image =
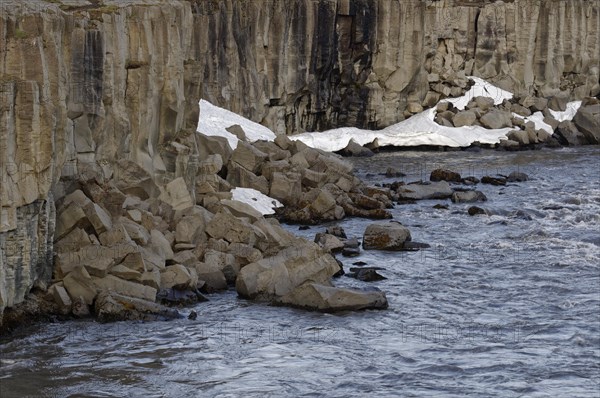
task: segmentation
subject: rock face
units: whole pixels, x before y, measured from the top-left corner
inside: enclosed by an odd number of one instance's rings
[[[194,4],[196,26],[209,26],[200,33],[201,40],[194,44],[194,51],[207,53],[198,63],[204,77],[202,96],[214,103],[266,123],[278,132],[315,131],[344,126],[367,128],[384,127],[398,121],[421,105],[430,106],[442,97],[452,95],[453,82],[461,80],[460,72],[481,77],[518,94],[538,94],[543,97],[556,95],[560,89],[572,89],[576,97],[598,93],[600,41],[599,3],[583,0],[502,1],[468,0],[429,1],[413,0],[333,0],[273,2],[271,8],[252,1],[205,2],[197,0]],[[561,60],[549,66],[548,59]],[[208,49],[200,43],[209,43]]]

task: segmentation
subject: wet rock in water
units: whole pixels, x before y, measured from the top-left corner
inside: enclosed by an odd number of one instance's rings
[[[190,305],[195,303],[208,301],[208,299],[199,292],[194,290],[187,289],[185,290],[173,288],[168,288],[160,291],[157,295],[157,299],[163,304],[171,306],[176,305]]]
[[[344,249],[342,251],[342,255],[345,257],[356,257],[360,255],[360,248],[356,247],[344,247]]]
[[[472,216],[481,214],[484,215],[489,215],[489,213],[487,210],[477,206],[470,206],[468,210],[468,214]]]
[[[485,176],[481,178],[481,183],[485,184],[489,184],[493,185],[498,186],[506,185],[506,179],[502,177],[497,177]]]
[[[175,310],[170,309],[150,301],[123,295],[114,292],[102,291],[97,296],[94,307],[97,319],[101,322],[109,322],[131,320],[151,320],[172,319],[180,317],[179,313]]]
[[[406,174],[401,172],[396,169],[392,167],[388,167],[384,175],[389,178],[402,177],[406,176]]]
[[[457,182],[461,182],[461,177],[459,173],[444,169],[436,169],[431,172],[430,181],[436,182],[440,181]]]
[[[521,182],[528,181],[529,179],[528,175],[522,172],[512,171],[507,178],[508,183],[509,182]]]
[[[374,155],[373,151],[357,143],[352,139],[351,139],[348,144],[345,148],[339,151],[342,156],[363,157],[370,157]]]
[[[326,228],[326,233],[343,239],[347,239],[346,233],[345,233],[344,229],[340,226],[332,226]]]
[[[479,179],[473,176],[469,176],[462,179],[461,182],[466,185],[475,185],[479,183],[480,181]]]
[[[483,192],[479,191],[468,191],[464,192],[454,192],[451,200],[455,203],[470,203],[482,201],[487,201],[487,198]]]
[[[368,225],[363,236],[363,248],[366,250],[387,250],[394,251],[403,250],[404,246],[404,242],[411,240],[411,235],[409,229],[397,222],[392,221],[390,222],[381,222]]]
[[[432,207],[435,209],[444,210],[448,210],[449,208],[449,206],[445,204],[437,204]]]
[[[367,265],[367,263],[363,261],[357,261],[352,264],[358,266],[363,266]]]
[[[440,181],[438,182],[430,182],[410,184],[398,187],[397,193],[400,199],[407,200],[440,199],[446,199],[451,197],[453,192],[453,191],[447,181]]]
[[[347,276],[361,281],[368,282],[378,281],[387,279],[387,278],[379,274],[376,267],[370,267],[366,268],[350,268],[351,273],[346,274]]]
[[[306,225],[302,225],[301,227],[300,225],[298,229],[301,230],[309,230],[310,228],[310,226]]]
[[[188,316],[188,319],[191,320],[196,320],[198,316],[197,312],[193,310],[192,310]]]
[[[388,305],[386,294],[378,289],[364,290],[332,287],[310,282],[307,282],[293,290],[293,291],[275,300],[276,304],[286,305],[306,309],[327,312],[352,311],[370,309],[386,309]]]

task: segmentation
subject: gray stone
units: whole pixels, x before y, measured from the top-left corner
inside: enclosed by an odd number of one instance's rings
[[[363,248],[366,250],[389,250],[393,251],[402,250],[404,242],[412,240],[409,229],[397,222],[391,221],[389,222],[380,222],[368,225],[363,236]]]
[[[353,311],[369,309],[386,309],[388,305],[387,299],[385,293],[377,289],[367,290],[363,290],[333,287],[316,283],[308,282],[298,287],[291,292],[275,300],[276,304],[291,306],[311,310],[326,312]]]

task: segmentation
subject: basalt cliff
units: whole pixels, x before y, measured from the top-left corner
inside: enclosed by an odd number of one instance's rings
[[[134,176],[149,175],[140,197],[164,194],[166,184],[174,180],[184,181],[193,200],[197,165],[206,156],[194,136],[199,113],[198,100],[202,98],[287,134],[346,126],[378,129],[390,125],[454,92],[453,80],[476,75],[514,93],[547,97],[563,92],[573,100],[600,93],[600,3],[592,0],[311,0],[184,0],[167,2],[156,0],[5,0],[0,3],[0,311],[21,302],[33,287],[45,288],[52,277],[57,204],[76,189],[76,180],[135,180]]]

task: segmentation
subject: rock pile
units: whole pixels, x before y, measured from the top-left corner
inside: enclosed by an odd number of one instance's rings
[[[53,283],[48,291],[49,296],[59,307],[59,313],[83,316],[93,311],[100,320],[167,318],[177,316],[177,311],[164,307],[207,300],[203,295],[235,286],[241,297],[324,311],[388,307],[384,292],[364,292],[333,287],[329,279],[341,270],[330,252],[346,247],[332,234],[325,235],[318,241],[325,248],[292,235],[281,227],[275,218],[266,218],[250,204],[232,200],[231,187],[252,188],[278,199],[287,205],[287,218],[310,223],[330,219],[340,219],[347,214],[377,217],[389,217],[384,207],[391,206],[389,191],[365,187],[351,172],[351,167],[337,157],[282,138],[276,143],[260,142],[251,144],[241,141],[233,151],[223,138],[200,136],[201,151],[212,151],[195,167],[194,190],[189,190],[185,177],[178,177],[160,187],[139,167],[122,162],[118,180],[104,180],[98,177],[79,181],[73,191],[58,201]]]
[[[208,155],[200,165],[199,177],[196,187],[196,201],[209,209],[215,198],[222,198],[232,186],[238,187],[251,188],[278,200],[286,206],[278,214],[286,221],[304,224],[314,224],[326,221],[340,220],[346,216],[354,216],[380,219],[391,218],[391,214],[384,209],[390,208],[392,204],[387,192],[366,187],[359,179],[352,174],[352,165],[333,154],[309,147],[299,141],[293,141],[284,136],[278,136],[275,142],[259,141],[252,144],[240,141],[235,150],[231,150],[225,138],[199,135],[200,145]]]
[[[548,99],[528,96],[519,98],[515,97],[509,100],[504,100],[502,104],[494,105],[494,98],[482,97],[474,97],[466,106],[464,110],[457,109],[450,102],[442,102],[437,105],[435,119],[436,123],[448,127],[481,126],[489,129],[516,128],[507,134],[507,139],[500,142],[499,147],[506,149],[530,148],[542,144],[549,146],[598,144],[600,140],[600,101],[595,98],[587,98],[583,100],[581,106],[572,121],[567,120],[557,121],[551,111],[562,112],[567,110],[568,96],[563,92]],[[523,119],[536,114],[538,118],[551,127],[554,133],[552,135],[545,130],[536,128],[536,123]]]

